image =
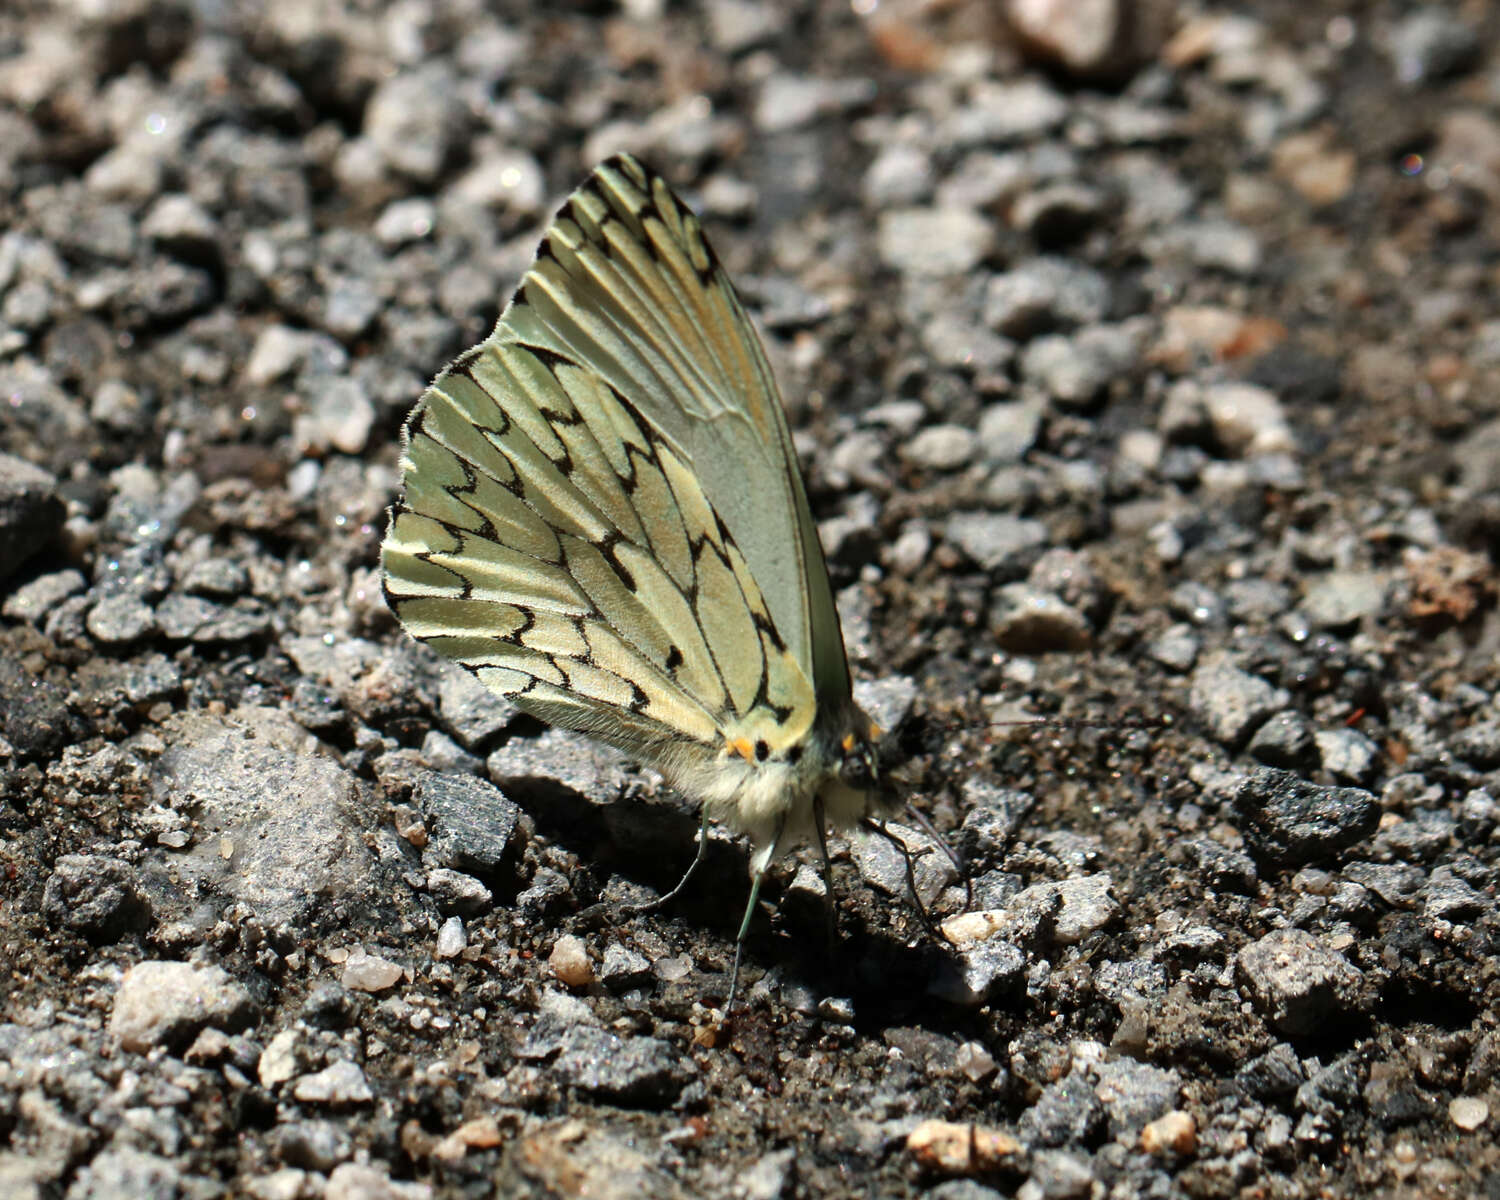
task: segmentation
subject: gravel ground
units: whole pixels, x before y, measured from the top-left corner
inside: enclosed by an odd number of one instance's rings
[[[1099,4],[626,0],[621,6],[319,1],[268,3],[14,2],[0,12],[0,641],[0,1192],[9,1197],[904,1197],[1492,1196],[1500,1185],[1500,983],[1495,964],[1500,748],[1494,554],[1500,542],[1500,17],[1486,4]],[[743,847],[716,837],[703,880],[659,914],[625,911],[669,886],[689,860],[696,819],[653,779],[574,737],[541,729],[397,631],[374,571],[404,412],[443,362],[487,332],[555,205],[598,159],[624,148],[655,164],[694,206],[769,337],[828,549],[862,699],[905,751],[902,786],[966,860],[976,911],[939,853],[917,858],[918,885],[956,944],[927,937],[906,898],[901,862],[881,843],[836,844],[841,935],[828,946],[819,874],[798,858],[772,878],[748,943],[744,1011],[720,1020],[745,882]]]

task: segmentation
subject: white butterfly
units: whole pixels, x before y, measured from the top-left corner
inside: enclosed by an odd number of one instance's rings
[[[892,803],[878,786],[877,727],[854,702],[839,617],[778,392],[759,339],[693,215],[662,178],[624,154],[601,164],[564,204],[491,336],[452,362],[422,396],[404,427],[403,500],[394,508],[381,556],[387,601],[409,633],[469,668],[486,685],[541,720],[590,735],[653,767],[710,818],[751,839],[751,897],[740,932],[734,969],[763,876],[777,853],[813,835],[826,853],[825,832],[884,818]]]

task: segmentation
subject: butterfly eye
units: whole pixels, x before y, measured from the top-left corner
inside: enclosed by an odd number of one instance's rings
[[[845,748],[839,770],[842,781],[851,788],[860,791],[871,791],[877,786],[879,774],[875,748],[869,742],[855,742]]]

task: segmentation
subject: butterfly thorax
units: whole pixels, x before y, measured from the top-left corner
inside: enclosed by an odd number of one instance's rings
[[[686,756],[657,763],[673,787],[705,805],[710,816],[750,839],[758,851],[767,852],[774,842],[779,852],[815,838],[820,802],[824,824],[836,830],[848,830],[867,817],[885,817],[891,802],[880,784],[876,744],[880,730],[852,700],[796,730],[773,726],[753,716],[725,722],[723,748],[710,760]]]

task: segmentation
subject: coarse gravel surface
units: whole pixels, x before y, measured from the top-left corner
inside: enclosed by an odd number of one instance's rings
[[[812,1198],[1480,1196],[1500,1190],[1500,981],[1495,894],[1500,872],[1500,13],[1488,4],[979,0],[628,0],[615,4],[13,0],[0,9],[0,1194],[18,1200],[337,1200],[477,1196]],[[742,1010],[722,1015],[746,884],[744,846],[716,834],[702,876],[660,912],[631,909],[670,888],[691,857],[697,819],[652,777],[582,739],[537,726],[397,629],[375,569],[406,411],[444,362],[488,332],[556,206],[598,160],[624,149],[653,164],[694,208],[769,341],[827,549],[861,701],[889,731],[900,786],[963,860],[969,886],[915,827],[914,883],[948,937],[929,936],[907,897],[906,864],[884,841],[835,841],[839,940],[828,944],[822,876],[804,852],[773,872],[747,942]]]

